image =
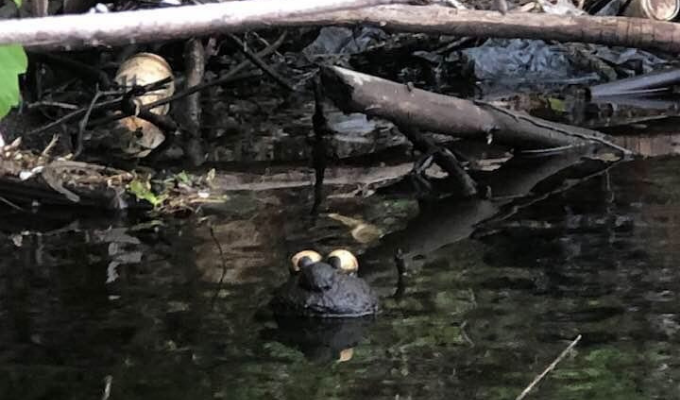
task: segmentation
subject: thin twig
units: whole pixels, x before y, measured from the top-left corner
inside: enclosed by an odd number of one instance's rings
[[[262,75],[260,74],[254,75],[250,73],[237,75],[227,74],[219,79],[197,85],[179,92],[172,96],[160,99],[152,103],[144,105],[139,108],[139,116],[143,118],[142,113],[157,107],[180,99],[211,86],[222,85],[235,81]],[[91,122],[92,125],[99,125],[104,124],[125,118],[133,114],[126,112],[121,112],[121,113],[101,118]]]
[[[264,49],[256,54],[260,58],[266,57],[276,52],[283,43],[287,35],[287,31],[284,31],[276,40],[275,42],[268,46]],[[238,64],[225,75],[234,75],[239,72],[240,72],[252,64],[250,61],[246,60]]]
[[[554,369],[557,365],[576,345],[581,339],[582,335],[579,334],[562,352],[548,367],[531,382],[515,400],[522,400],[546,375]]]
[[[80,77],[98,82],[101,87],[106,90],[110,89],[112,87],[112,83],[108,75],[102,70],[96,67],[90,65],[84,62],[77,61],[71,57],[55,55],[49,52],[35,51],[29,51],[28,53],[32,60],[36,60],[48,64],[55,64],[68,70],[77,72]]]
[[[104,379],[105,385],[102,396],[102,400],[108,400],[110,396],[113,377],[111,375],[107,375]]]
[[[172,96],[160,99],[141,108],[143,110],[147,110],[175,101],[212,86],[218,86],[238,80],[247,78],[252,76],[252,74],[245,74],[239,75],[237,74],[250,65],[250,61],[245,61],[240,63],[235,67],[223,75],[214,80],[191,87],[177,93]],[[260,57],[266,56],[276,51],[284,41],[286,34],[284,33],[269,47],[256,54]],[[124,116],[119,116],[113,120],[124,118]]]
[[[121,86],[127,90],[126,95],[140,96],[146,93],[151,92],[158,90],[162,90],[167,89],[167,84],[173,81],[173,77],[169,76],[163,79],[144,85],[138,85],[134,84],[126,86]],[[111,94],[117,94],[116,92]]]
[[[96,91],[88,107],[82,120],[80,121],[79,126],[77,138],[75,151],[73,153],[73,158],[77,158],[82,152],[83,148],[83,139],[84,133],[92,111],[96,104],[98,99],[102,96],[103,92],[99,90],[99,86],[97,83],[96,87]]]
[[[315,107],[315,111],[312,118],[314,135],[311,152],[312,164],[315,171],[314,200],[311,212],[312,215],[316,215],[323,200],[323,186],[326,168],[327,168],[326,143],[325,136],[334,134],[329,126],[325,115],[324,106],[324,99],[323,88],[318,77],[314,80]]]
[[[22,208],[18,205],[5,198],[1,196],[0,197],[0,202],[4,203],[13,208],[19,211],[25,212],[28,211]]]
[[[33,109],[33,108],[46,106],[59,108],[66,109],[75,110],[79,108],[77,105],[67,103],[52,101],[36,101],[38,102],[31,103],[27,105],[28,110],[29,109]]]
[[[53,135],[52,139],[51,140],[42,152],[40,157],[49,157],[49,154],[51,151],[56,145],[59,139],[59,135]]]
[[[226,275],[227,271],[227,267],[223,250],[221,245],[215,234],[214,229],[210,223],[209,228],[210,234],[217,247],[220,256],[220,260],[222,271],[220,278],[217,284],[217,289],[213,298],[210,304],[214,304],[215,300],[216,300],[219,293],[220,288],[222,287],[223,281]]]
[[[264,38],[259,35],[255,32],[254,31],[249,33],[257,40],[265,46],[265,48],[269,48],[273,45],[270,43]],[[282,57],[281,53],[276,52],[278,56]],[[287,31],[283,31],[283,36],[285,36]],[[265,56],[263,56],[258,53],[258,56],[263,57]],[[279,40],[278,38],[277,41]]]
[[[84,107],[67,114],[56,120],[43,126],[30,131],[27,135],[36,135],[47,130],[71,121],[85,114],[89,109],[89,107]],[[94,106],[92,110],[111,109],[115,109],[120,108],[120,105],[123,100],[123,97],[118,97],[113,99],[104,101]],[[159,86],[168,83],[170,78],[164,78],[164,79],[142,86],[140,90],[148,91],[157,90]],[[104,91],[101,95],[119,94],[123,95],[126,91]],[[132,88],[136,90],[140,88]]]
[[[295,91],[295,89],[291,83],[290,83],[277,72],[263,61],[258,55],[249,50],[244,42],[239,39],[236,35],[230,33],[228,36],[238,47],[241,52],[254,64],[268,74],[279,84],[286,89],[290,91]]]
[[[236,75],[250,65],[250,61],[243,61],[236,66],[224,75],[213,81],[194,86],[186,90],[169,97],[162,99],[148,105],[148,107],[142,107],[146,110],[174,101],[214,85],[222,85],[251,75]],[[26,135],[35,135],[78,118],[86,112],[88,108],[81,108],[65,115],[62,117],[30,132]],[[285,31],[272,45],[256,54],[260,57],[264,57],[269,55],[276,51],[282,44],[286,36]],[[105,101],[95,106],[93,110],[100,110],[106,108],[119,108],[122,101],[122,96],[115,99]],[[97,124],[114,121],[129,116],[124,113],[116,116],[93,121],[93,124]],[[165,80],[158,82],[154,82],[146,86],[153,88]]]
[[[27,136],[35,135],[43,132],[49,129],[53,128],[71,121],[79,117],[87,112],[88,108],[82,108],[71,112],[52,122],[28,132]],[[108,100],[101,103],[94,108],[98,110],[110,106],[114,106],[118,107],[123,98],[115,98],[117,99]]]
[[[469,336],[465,330],[468,324],[467,320],[461,323],[460,327],[460,331],[461,335],[466,342],[472,347],[475,347],[475,344]]]

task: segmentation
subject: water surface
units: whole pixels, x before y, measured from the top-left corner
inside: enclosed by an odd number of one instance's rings
[[[309,191],[300,191],[264,203],[245,198],[243,212],[218,213],[205,220],[197,218],[142,225],[137,221],[88,217],[4,215],[0,240],[0,394],[7,399],[97,399],[103,395],[106,377],[110,377],[110,399],[223,399],[345,398],[512,399],[580,333],[583,341],[528,398],[571,399],[676,399],[680,388],[678,297],[678,230],[680,219],[680,158],[660,158],[619,164],[606,173],[522,208],[508,218],[476,230],[472,238],[452,242],[421,255],[412,269],[403,296],[393,298],[396,278],[390,252],[375,252],[366,276],[382,296],[383,312],[374,321],[343,327],[294,326],[282,330],[265,308],[273,289],[287,278],[287,256],[305,247],[327,251],[339,245],[356,250],[368,260],[377,244],[359,245],[345,226],[329,218],[309,218]],[[388,231],[405,230],[420,208],[414,201],[373,196],[358,204],[340,199],[330,202],[331,211],[380,223]]]

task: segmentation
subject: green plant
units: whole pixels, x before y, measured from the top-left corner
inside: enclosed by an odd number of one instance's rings
[[[155,207],[159,206],[169,196],[166,194],[157,195],[151,190],[151,186],[148,180],[143,180],[138,178],[129,183],[128,189],[131,193],[135,195],[138,199],[145,200],[151,204]]]
[[[0,47],[0,118],[4,117],[9,111],[11,107],[18,105],[21,97],[20,94],[18,76],[26,71],[28,64],[27,56],[22,46],[16,45],[4,45]],[[17,6],[21,6],[21,0],[14,0]]]

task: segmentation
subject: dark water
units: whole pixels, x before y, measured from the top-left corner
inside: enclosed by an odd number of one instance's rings
[[[207,220],[182,220],[129,227],[129,222],[91,218],[61,218],[3,216],[0,269],[0,391],[1,399],[100,399],[109,376],[110,399],[256,399],[260,398],[513,399],[579,334],[584,335],[575,352],[565,358],[528,399],[676,399],[680,389],[680,322],[678,318],[680,218],[680,159],[672,158],[624,163],[567,191],[550,196],[521,209],[511,217],[475,233],[475,239],[457,240],[427,252],[412,270],[402,298],[391,298],[396,280],[389,251],[375,253],[366,276],[382,296],[383,313],[374,321],[346,326],[296,326],[280,329],[265,307],[272,290],[287,277],[286,257],[305,246],[326,251],[341,244],[371,257],[374,246],[353,243],[348,229],[330,218],[311,220],[307,215],[306,191],[266,203],[245,199],[250,208],[244,215],[224,213]],[[381,199],[374,195],[357,208],[339,199],[331,211],[365,218],[391,230],[403,228],[418,211],[416,202]],[[40,229],[42,233],[21,235],[21,229]]]

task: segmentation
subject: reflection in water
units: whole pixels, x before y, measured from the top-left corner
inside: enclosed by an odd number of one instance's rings
[[[353,355],[353,349],[364,338],[367,327],[373,322],[374,317],[337,319],[309,319],[276,317],[277,329],[266,329],[261,332],[263,340],[275,340],[300,351],[309,359],[316,362],[326,362],[336,360],[343,362],[350,360]]]
[[[616,142],[640,155],[650,157],[664,155],[675,155],[680,153],[680,138],[674,126],[673,132],[665,134],[657,134],[650,136],[624,136],[617,138]]]
[[[400,235],[386,236],[383,242],[389,249],[359,247],[343,224],[328,218],[311,219],[303,207],[261,206],[247,218],[213,218],[210,223],[195,221],[168,222],[164,225],[118,230],[100,226],[60,226],[53,221],[43,234],[17,236],[18,230],[2,226],[0,270],[0,394],[6,399],[100,399],[107,375],[111,375],[111,398],[147,399],[360,398],[431,398],[512,399],[580,332],[584,336],[575,353],[566,358],[532,396],[554,399],[676,399],[680,383],[678,296],[680,252],[676,251],[680,216],[679,159],[657,159],[620,164],[610,172],[533,202],[475,228],[439,225],[435,239],[420,242],[417,268],[410,270],[403,296],[392,298],[396,279],[390,243]],[[360,326],[283,325],[265,310],[273,289],[287,278],[287,255],[302,248],[315,247],[322,252],[342,246],[359,248],[372,269],[365,277],[381,294],[382,315]],[[334,211],[379,224],[382,217],[393,230],[410,218],[412,204],[388,205],[386,199],[369,199],[358,209],[340,205]],[[457,207],[428,211],[446,221]]]

